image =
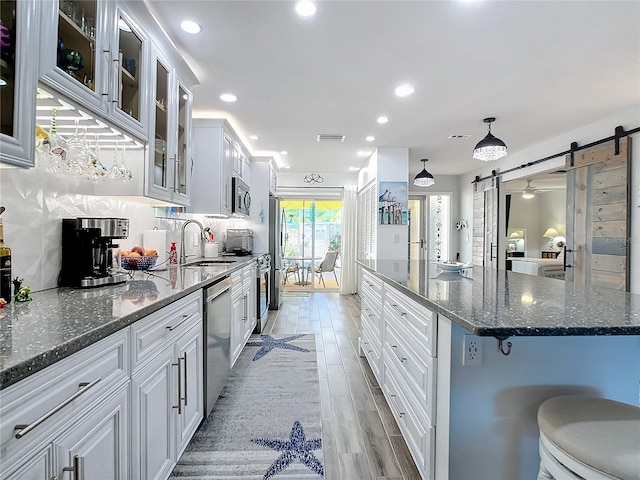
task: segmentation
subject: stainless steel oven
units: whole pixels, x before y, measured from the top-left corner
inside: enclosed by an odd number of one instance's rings
[[[264,254],[257,257],[256,278],[257,276],[256,300],[257,324],[254,333],[259,333],[263,332],[268,318],[269,296],[269,280],[271,265],[270,254]]]

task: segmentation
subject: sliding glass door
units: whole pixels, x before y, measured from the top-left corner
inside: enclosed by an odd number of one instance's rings
[[[339,286],[340,254],[342,234],[342,202],[338,200],[304,199],[282,199],[280,204],[286,224],[285,233],[285,243],[282,273],[282,286],[285,294],[294,294],[299,291],[307,292],[316,289],[337,290]]]

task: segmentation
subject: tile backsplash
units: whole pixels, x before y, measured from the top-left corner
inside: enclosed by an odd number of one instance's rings
[[[37,291],[56,287],[61,264],[61,219],[86,216],[127,218],[131,221],[129,238],[116,241],[122,249],[128,249],[135,245],[142,245],[142,231],[155,228],[167,231],[167,250],[171,241],[179,241],[182,220],[174,218],[155,218],[153,207],[111,197],[104,197],[74,193],[88,190],[85,184],[91,181],[62,173],[51,173],[37,167],[30,169],[0,169],[0,204],[7,209],[2,215],[5,242],[12,250],[12,278],[19,277],[24,279],[24,284]],[[222,240],[227,227],[243,228],[244,220],[229,220],[186,214],[183,218],[195,218],[211,228],[222,251]],[[196,247],[192,247],[192,242],[186,242],[187,254],[195,253]]]

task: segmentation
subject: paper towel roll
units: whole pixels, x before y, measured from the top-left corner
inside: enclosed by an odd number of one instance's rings
[[[157,265],[155,269],[167,269],[167,230],[145,230],[143,233],[143,247],[148,250],[155,249],[158,253],[158,258],[156,264]]]

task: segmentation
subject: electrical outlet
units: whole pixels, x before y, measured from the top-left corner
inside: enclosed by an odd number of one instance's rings
[[[465,334],[463,344],[463,366],[477,366],[482,364],[482,352],[480,340],[477,336],[469,334]]]

